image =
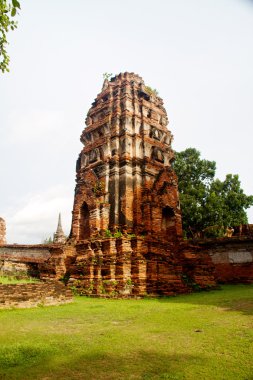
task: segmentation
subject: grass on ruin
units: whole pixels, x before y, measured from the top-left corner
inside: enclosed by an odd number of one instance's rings
[[[96,299],[76,297],[73,303],[56,307],[45,307],[26,309],[0,310],[0,379],[17,380],[41,379],[46,380],[60,379],[117,380],[121,379],[164,380],[253,380],[253,285],[239,285],[237,286],[225,286],[220,290],[160,299],[124,300]]]
[[[0,285],[3,284],[11,284],[28,283],[34,283],[39,281],[38,279],[30,277],[28,278],[18,278],[14,276],[10,276],[0,275]]]

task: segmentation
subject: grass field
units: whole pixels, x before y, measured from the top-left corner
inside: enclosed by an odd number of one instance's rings
[[[31,283],[38,282],[38,279],[30,277],[31,278],[27,278],[19,279],[13,276],[8,276],[0,275],[0,284],[10,284],[27,283]]]
[[[93,299],[82,297],[76,297],[74,303],[60,306],[28,309],[4,310],[0,311],[0,379],[17,380],[41,379],[46,380],[64,379],[113,380],[117,379],[210,380],[253,380],[253,285],[239,285],[237,286],[225,286],[220,290],[162,299],[125,300]]]

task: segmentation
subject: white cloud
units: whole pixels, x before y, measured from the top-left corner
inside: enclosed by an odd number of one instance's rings
[[[56,229],[59,211],[62,215],[62,222],[64,231],[68,236],[71,222],[71,213],[73,202],[73,194],[68,187],[59,185],[48,189],[47,191],[40,193],[27,195],[26,198],[19,202],[18,206],[6,213],[7,235],[7,239],[8,243],[41,243],[43,239],[53,235]]]
[[[9,115],[7,123],[8,125],[8,140],[11,142],[24,144],[29,143],[39,142],[42,140],[46,140],[51,139],[59,133],[61,128],[64,123],[64,113],[60,111],[43,109],[34,109],[28,110],[20,109],[16,109]]]

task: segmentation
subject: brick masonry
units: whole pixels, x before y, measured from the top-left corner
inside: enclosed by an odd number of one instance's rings
[[[168,119],[163,103],[157,92],[146,86],[142,78],[132,73],[122,73],[105,81],[101,93],[97,95],[87,115],[86,126],[81,135],[81,141],[84,146],[77,161],[76,170],[76,184],[71,232],[68,244],[72,245],[72,249],[64,249],[66,274],[69,278],[69,282],[87,294],[102,295],[106,293],[123,296],[130,295],[168,295],[190,291],[197,280],[199,287],[215,286],[212,263],[208,257],[200,252],[194,253],[182,247],[182,225],[176,174],[172,166],[174,155],[171,145],[173,137],[167,127]],[[185,264],[191,265],[191,271],[184,273]]]
[[[82,133],[81,138],[84,147],[79,156],[76,167],[77,175],[73,212],[72,228],[70,236],[73,241],[78,242],[91,238],[98,238],[108,230],[112,232],[119,230],[130,234],[156,236],[166,241],[178,239],[182,234],[181,215],[179,205],[179,199],[176,176],[172,168],[174,154],[171,147],[172,135],[167,127],[168,119],[162,100],[156,93],[146,86],[142,78],[132,73],[124,73],[116,76],[109,81],[105,80],[102,91],[96,98],[87,114],[86,127]]]
[[[210,256],[215,268],[215,276],[218,282],[223,283],[253,283],[253,237],[242,236],[237,238],[236,236],[231,238],[226,238],[201,241],[198,243],[202,250]]]
[[[12,284],[0,284],[0,309],[7,308],[17,307],[18,308],[25,308],[34,307],[40,305],[46,306],[53,305],[58,305],[72,302],[73,297],[71,290],[67,288],[60,282],[56,281],[44,283],[34,283]]]
[[[24,252],[17,258],[18,246],[13,246],[13,257],[11,258],[12,247],[8,246],[8,259],[2,260],[8,268],[14,266],[14,274],[20,267],[22,276],[24,267],[30,269],[32,264],[38,265],[39,277],[45,280],[51,280],[64,278],[69,279],[69,285],[78,288],[82,294],[108,296],[134,296],[162,294],[167,295],[190,292],[195,288],[214,286],[217,281],[221,283],[253,283],[253,237],[237,237],[197,241],[191,243],[182,241],[176,245],[142,237],[129,239],[124,238],[107,238],[79,243],[45,247],[44,252],[38,247],[38,255],[36,259],[36,252],[37,246],[21,246],[26,253],[26,257],[23,264]]]
[[[103,296],[114,296],[121,297],[142,296],[171,295],[190,292],[195,289],[210,287],[216,285],[214,274],[214,266],[209,255],[202,252],[201,248],[182,242],[177,244],[173,243],[165,243],[158,240],[143,238],[132,238],[122,237],[120,238],[107,238],[91,241],[87,240],[74,245],[66,245],[62,247],[62,252],[56,251],[47,262],[41,265],[41,277],[45,280],[49,278],[66,278],[70,286],[74,286],[81,294]]]
[[[19,245],[16,244],[12,245],[4,245],[0,246],[0,274],[12,276],[11,275],[39,277],[40,275],[40,265],[48,260],[51,256],[51,252],[52,248],[57,249],[57,245]]]

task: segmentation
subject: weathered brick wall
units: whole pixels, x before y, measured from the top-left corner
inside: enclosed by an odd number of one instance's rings
[[[58,282],[44,282],[42,283],[35,283],[13,284],[0,284],[0,308],[13,308],[11,307],[23,308],[34,307],[40,305],[57,305],[72,302],[72,294],[71,290],[66,288],[62,283]]]
[[[195,244],[182,241],[166,242],[158,238],[141,237],[123,238],[114,238],[98,239],[93,241],[87,240],[77,244],[69,244],[39,248],[37,257],[35,253],[38,247],[30,246],[30,259],[28,246],[22,246],[23,250],[21,256],[15,254],[11,262],[10,250],[1,251],[9,254],[5,265],[17,267],[27,266],[32,264],[37,266],[40,278],[46,280],[63,278],[78,289],[84,294],[104,296],[118,296],[122,297],[147,295],[170,295],[189,292],[195,289],[216,286],[216,278],[219,282],[228,283],[253,283],[253,239],[240,237],[228,238],[199,241]],[[20,247],[14,246],[12,252],[19,252]],[[27,252],[26,257],[23,252]]]
[[[222,283],[253,283],[253,238],[233,237],[231,238],[227,238],[203,241],[198,243],[201,247],[203,251],[209,255],[215,267],[215,275],[218,281]]]
[[[12,261],[29,262],[35,262],[39,263],[44,261],[50,257],[50,249],[53,245],[24,245],[15,244],[11,245],[4,245],[0,247],[0,259],[6,259],[4,260],[11,259]]]
[[[6,245],[0,246],[0,273],[7,275],[30,276],[43,278],[43,268],[47,268],[47,264],[55,254],[59,257],[62,252],[62,245],[58,244],[44,245],[19,245],[16,244],[12,245]],[[55,268],[54,272],[52,277],[55,278]],[[46,276],[47,278],[50,276]]]
[[[128,297],[132,296],[157,295],[171,295],[190,292],[196,287],[204,288],[216,285],[213,273],[213,265],[208,254],[204,254],[198,249],[197,251],[185,244],[169,243],[147,238],[132,238],[122,237],[97,240],[91,242],[87,240],[72,247],[68,246],[61,256],[53,256],[49,263],[51,267],[49,272],[44,271],[45,276],[52,276],[55,266],[60,258],[65,264],[65,273],[63,265],[61,276],[69,279],[69,284],[76,287],[81,293],[91,295]]]

